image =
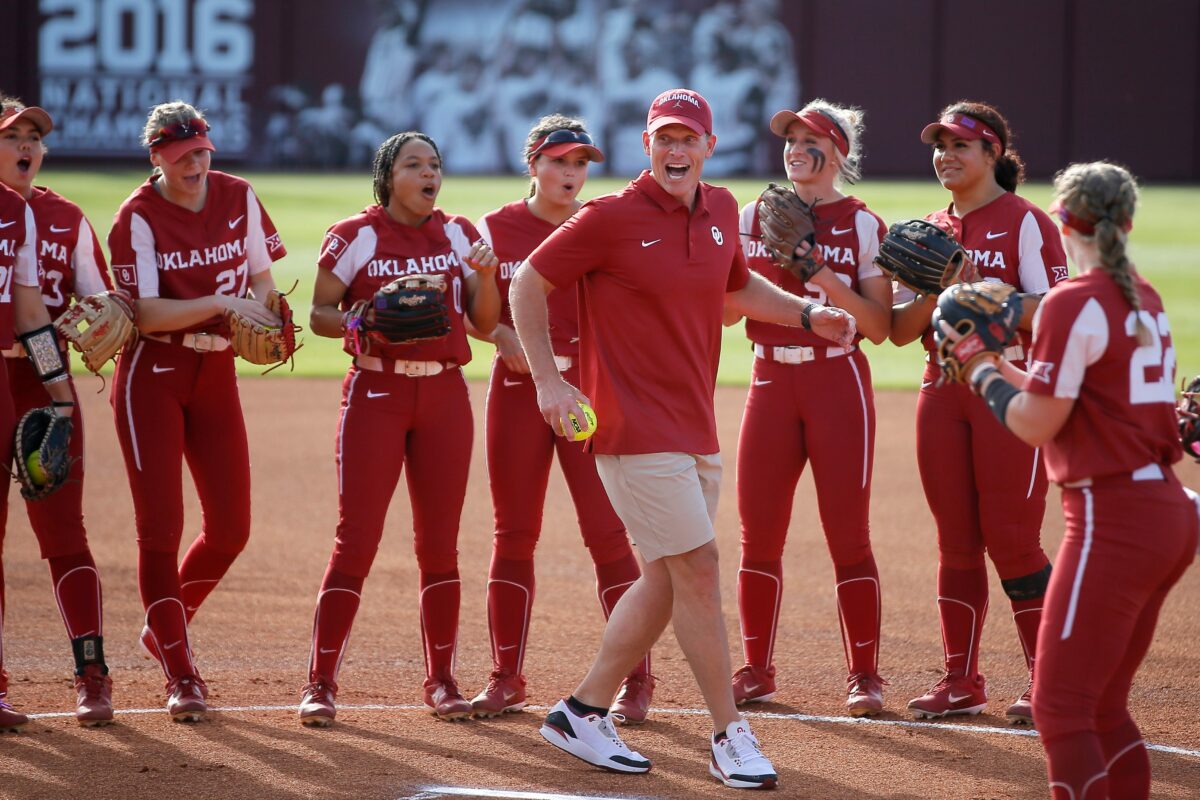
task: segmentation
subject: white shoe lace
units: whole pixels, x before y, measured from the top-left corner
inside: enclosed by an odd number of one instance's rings
[[[748,761],[755,757],[763,757],[759,744],[752,733],[746,732],[725,739],[726,749],[731,760],[738,766],[742,766]]]
[[[598,717],[598,722],[597,726],[601,733],[611,740],[616,747],[624,751],[629,751],[628,747],[620,738],[607,717]]]

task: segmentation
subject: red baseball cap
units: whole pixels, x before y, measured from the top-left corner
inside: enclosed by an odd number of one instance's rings
[[[710,134],[712,130],[712,114],[708,102],[697,92],[681,88],[664,91],[651,103],[647,118],[647,131],[652,134],[657,130],[667,125],[676,124],[684,125],[700,135]]]
[[[163,126],[149,142],[148,147],[152,153],[158,153],[170,163],[174,163],[193,150],[200,149],[212,151],[216,150],[208,136],[209,126],[205,120],[198,117]]]
[[[837,121],[830,116],[817,110],[812,110],[796,112],[787,109],[776,112],[770,122],[770,130],[779,137],[786,137],[788,128],[795,122],[799,122],[820,135],[830,138],[843,156],[849,156],[849,142],[845,132]]]
[[[542,155],[552,158],[558,158],[576,149],[582,148],[591,162],[603,162],[605,158],[602,152],[594,143],[590,135],[585,132],[566,129],[558,129],[547,134],[535,142],[529,153],[530,162],[538,155]]]
[[[51,117],[43,108],[35,107],[12,107],[0,111],[0,130],[4,130],[14,124],[18,119],[25,118],[34,124],[43,136],[49,134],[53,129],[53,123]]]
[[[925,126],[920,135],[921,141],[926,144],[934,144],[941,130],[946,129],[959,138],[970,140],[977,139],[984,139],[999,146],[1003,152],[1004,144],[996,132],[984,122],[974,117],[960,113],[946,114],[938,121]]]

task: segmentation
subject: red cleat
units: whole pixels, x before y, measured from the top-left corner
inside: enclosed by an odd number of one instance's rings
[[[112,680],[97,663],[85,666],[83,675],[75,675],[74,684],[77,694],[76,720],[82,727],[102,727],[113,723],[114,719],[111,695],[112,689]]]
[[[0,696],[0,733],[5,732],[17,733],[20,728],[28,723],[29,719],[26,715],[16,711],[7,701],[3,696]]]
[[[644,724],[648,715],[657,678],[647,673],[637,673],[629,676],[623,681],[609,714],[618,724],[625,725]]]
[[[947,674],[924,695],[909,702],[908,707],[915,719],[936,718],[958,715],[977,715],[987,707],[987,696],[984,676],[980,674],[971,678],[961,675]]]
[[[775,666],[771,665],[765,668],[747,664],[738,670],[732,678],[732,687],[735,703],[741,705],[749,703],[768,702],[773,699],[777,691],[775,679]]]
[[[883,711],[883,689],[884,682],[878,675],[862,673],[856,673],[848,676],[847,700],[846,704],[851,717],[875,716]]]
[[[336,714],[335,698],[338,688],[335,682],[329,681],[317,681],[308,683],[304,688],[299,708],[299,718],[302,725],[309,727],[332,727]]]
[[[207,686],[198,675],[190,674],[168,681],[166,688],[168,694],[167,709],[175,722],[200,722],[208,711],[206,703]]]
[[[526,682],[524,677],[505,670],[494,670],[489,677],[487,685],[471,702],[472,711],[476,717],[485,718],[497,717],[507,712],[521,711],[526,706]]]
[[[473,711],[472,704],[461,695],[454,679],[450,677],[430,677],[424,681],[424,703],[437,718],[446,721],[452,721],[469,718]]]
[[[1033,679],[1031,674],[1029,685],[1026,690],[1006,711],[1006,717],[1012,725],[1034,725],[1031,699],[1033,688]]]

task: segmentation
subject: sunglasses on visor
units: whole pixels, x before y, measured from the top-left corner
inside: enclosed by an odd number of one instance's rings
[[[149,141],[148,147],[153,148],[174,141],[183,140],[199,136],[205,136],[211,128],[203,119],[199,118],[175,123],[161,127],[154,138]]]

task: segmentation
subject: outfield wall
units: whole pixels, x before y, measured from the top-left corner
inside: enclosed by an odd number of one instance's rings
[[[554,108],[585,115],[610,156],[611,174],[630,174],[643,164],[639,136],[647,103],[661,89],[687,84],[707,94],[714,108],[720,145],[709,175],[775,172],[778,145],[762,128],[777,108],[817,96],[860,105],[868,111],[866,171],[873,176],[927,176],[928,151],[916,135],[944,103],[967,96],[994,102],[1011,117],[1032,176],[1046,176],[1068,161],[1108,157],[1127,162],[1143,179],[1200,181],[1200,4],[1194,0],[1159,0],[1139,5],[1117,0],[1009,0],[993,3],[940,0],[225,0],[5,0],[0,3],[0,87],[46,106],[60,124],[51,142],[58,156],[104,159],[141,157],[135,142],[148,104],[180,95],[207,109],[221,153],[262,166],[343,168],[363,165],[380,139],[400,128],[419,127],[433,133],[456,172],[510,171],[519,168],[521,137],[538,115]]]

